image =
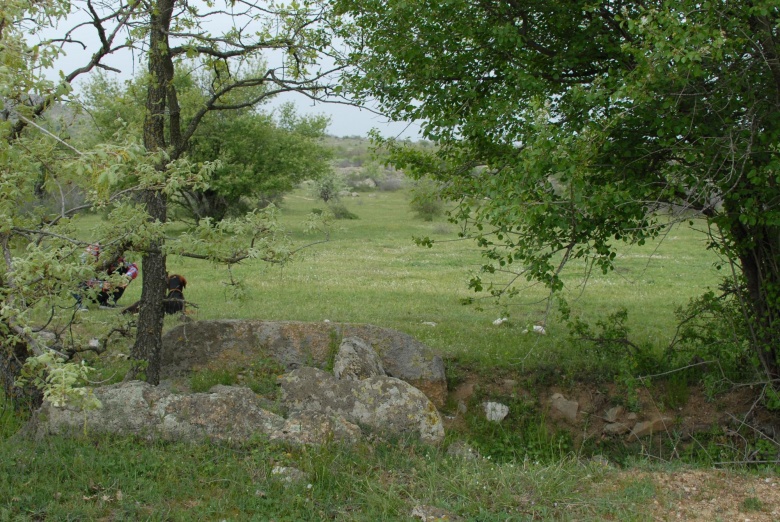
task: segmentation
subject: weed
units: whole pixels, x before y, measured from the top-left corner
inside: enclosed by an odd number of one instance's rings
[[[285,372],[282,365],[273,359],[258,359],[237,377],[237,383],[248,387],[257,394],[271,399],[275,398],[278,392],[278,376]]]
[[[227,370],[202,370],[192,374],[190,378],[190,386],[193,392],[205,392],[217,385],[234,385],[237,381],[237,377],[235,373]]]
[[[443,215],[445,210],[444,203],[440,195],[441,190],[438,183],[429,179],[424,179],[415,182],[411,192],[412,197],[409,204],[412,211],[420,218],[429,222]]]
[[[741,502],[740,506],[740,510],[744,512],[755,511],[762,511],[764,508],[764,504],[760,499],[753,497],[747,497]]]
[[[335,360],[339,350],[342,341],[341,336],[334,328],[329,331],[329,336],[328,351],[327,358],[325,366],[325,370],[332,373],[334,368]]]
[[[665,406],[675,409],[682,407],[687,403],[690,395],[690,384],[688,378],[683,372],[674,374],[663,384],[664,391],[662,399]]]
[[[516,462],[525,460],[548,463],[557,461],[571,454],[574,448],[572,440],[568,433],[548,428],[544,415],[522,400],[500,400],[509,407],[510,415],[501,422],[488,421],[478,401],[469,408],[467,419],[471,441],[483,456],[498,462]]]
[[[340,220],[356,220],[360,218],[354,213],[347,209],[346,205],[339,201],[330,203],[329,207],[335,219]]]

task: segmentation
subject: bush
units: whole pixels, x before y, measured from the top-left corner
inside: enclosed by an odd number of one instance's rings
[[[343,180],[335,174],[331,174],[314,181],[313,186],[313,192],[316,198],[323,200],[326,203],[338,199],[338,195],[344,188]]]
[[[444,215],[444,204],[440,194],[440,187],[438,183],[429,179],[423,179],[416,182],[411,192],[412,196],[410,203],[410,208],[417,216],[426,221],[432,221],[436,218]]]
[[[340,202],[330,204],[330,208],[336,220],[337,219],[346,219],[351,220],[360,219],[357,215],[348,210],[344,204]]]

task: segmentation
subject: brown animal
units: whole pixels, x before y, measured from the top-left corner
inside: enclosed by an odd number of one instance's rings
[[[168,284],[168,293],[163,303],[165,312],[167,314],[172,314],[184,311],[185,301],[183,291],[186,287],[187,283],[186,278],[177,274],[173,275],[169,275],[167,280]]]
[[[166,314],[173,314],[184,311],[185,306],[185,301],[183,291],[186,287],[188,281],[182,276],[177,274],[167,275],[167,282],[168,292],[166,297],[163,302],[164,310]],[[140,307],[140,301],[138,301],[122,310],[122,314],[138,314]]]

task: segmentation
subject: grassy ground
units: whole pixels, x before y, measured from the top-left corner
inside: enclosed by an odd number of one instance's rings
[[[460,305],[461,299],[476,296],[467,287],[470,272],[478,270],[483,260],[471,241],[456,241],[457,228],[443,219],[431,223],[415,219],[407,204],[408,195],[402,191],[366,194],[346,200],[346,204],[360,219],[337,221],[330,241],[303,250],[299,259],[283,267],[255,262],[233,268],[232,276],[246,286],[245,299],[235,299],[226,283],[231,279],[225,269],[182,258],[169,258],[170,271],[184,273],[190,283],[186,297],[199,305],[196,318],[256,318],[282,320],[361,322],[395,328],[414,335],[446,356],[487,368],[498,366],[533,368],[541,364],[566,362],[578,358],[578,349],[570,345],[565,327],[554,313],[548,316],[544,288],[529,286],[507,310],[486,300],[477,307]],[[581,284],[584,267],[571,264],[571,287],[566,296],[571,301],[574,314],[592,321],[625,306],[634,340],[662,348],[674,334],[674,308],[718,282],[713,256],[704,249],[704,236],[687,226],[675,228],[660,241],[622,250],[616,271],[609,274],[591,273],[583,293]],[[282,218],[296,245],[303,245],[318,239],[300,231],[307,212],[324,205],[300,191],[285,200]],[[520,333],[530,325],[545,320],[549,335],[542,337]],[[439,241],[432,249],[417,247],[411,239],[415,236],[429,236]],[[495,319],[509,315],[510,321],[498,329],[492,325]],[[137,284],[130,293],[140,291]]]
[[[5,408],[0,425],[0,520],[419,520],[426,511],[440,520],[657,520],[658,510],[680,499],[659,486],[654,474],[634,471],[648,466],[642,459],[632,461],[637,468],[628,472],[589,460],[562,438],[530,423],[523,432],[511,433],[512,427],[474,426],[474,431],[491,432],[499,444],[517,444],[527,451],[504,451],[519,458],[463,460],[448,457],[444,448],[423,447],[404,441],[315,449],[295,448],[259,443],[238,447],[191,445],[109,438],[84,440],[49,439],[38,442],[11,436],[23,421]],[[242,318],[370,323],[405,331],[431,346],[445,357],[450,374],[464,368],[479,373],[513,370],[532,374],[550,366],[564,369],[591,364],[555,315],[546,316],[545,291],[534,286],[523,291],[516,305],[504,310],[486,302],[480,308],[459,305],[460,299],[473,296],[466,288],[470,271],[480,267],[480,255],[469,242],[445,241],[430,249],[415,247],[411,237],[428,235],[438,240],[455,239],[457,230],[445,221],[425,222],[413,218],[404,192],[377,192],[344,202],[360,219],[338,221],[330,241],[305,249],[295,261],[282,267],[251,261],[228,270],[190,259],[170,257],[169,270],[188,277],[187,300],[197,304],[194,319]],[[627,309],[632,340],[661,350],[674,334],[674,308],[718,282],[713,256],[704,249],[703,236],[687,226],[675,228],[661,241],[622,250],[615,273],[591,275],[584,292],[574,284],[568,294],[574,314],[592,321],[623,306]],[[302,191],[285,199],[282,218],[296,246],[321,239],[303,234],[301,222],[312,208],[324,206]],[[763,477],[729,476],[732,484],[744,484],[745,511],[753,521],[772,516],[765,500],[749,493]],[[273,471],[281,466],[302,470],[301,480],[289,482]],[[116,312],[94,309],[82,321],[109,322]],[[547,335],[523,334],[524,328],[546,319]],[[140,296],[140,280],[132,284],[122,301],[128,305]],[[239,298],[228,283],[232,278],[245,286]],[[508,314],[510,321],[497,328],[492,321]],[[573,276],[583,268],[571,266]],[[167,328],[177,320],[166,318]]]

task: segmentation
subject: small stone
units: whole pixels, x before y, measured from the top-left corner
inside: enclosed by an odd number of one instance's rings
[[[611,423],[615,423],[620,415],[622,414],[624,410],[622,406],[615,406],[606,411],[604,418],[606,422]]]
[[[551,398],[551,404],[553,408],[562,414],[565,419],[571,422],[576,422],[579,406],[578,402],[569,400],[557,392]]]
[[[487,402],[482,404],[487,418],[487,420],[495,422],[500,422],[507,416],[509,412],[509,408],[505,405],[499,403],[493,402]]]
[[[665,430],[673,423],[673,419],[666,417],[658,417],[648,421],[638,422],[631,431],[630,438],[634,438],[638,439]]]
[[[609,435],[621,435],[629,431],[630,427],[625,424],[621,423],[612,423],[604,426],[603,433]]]

